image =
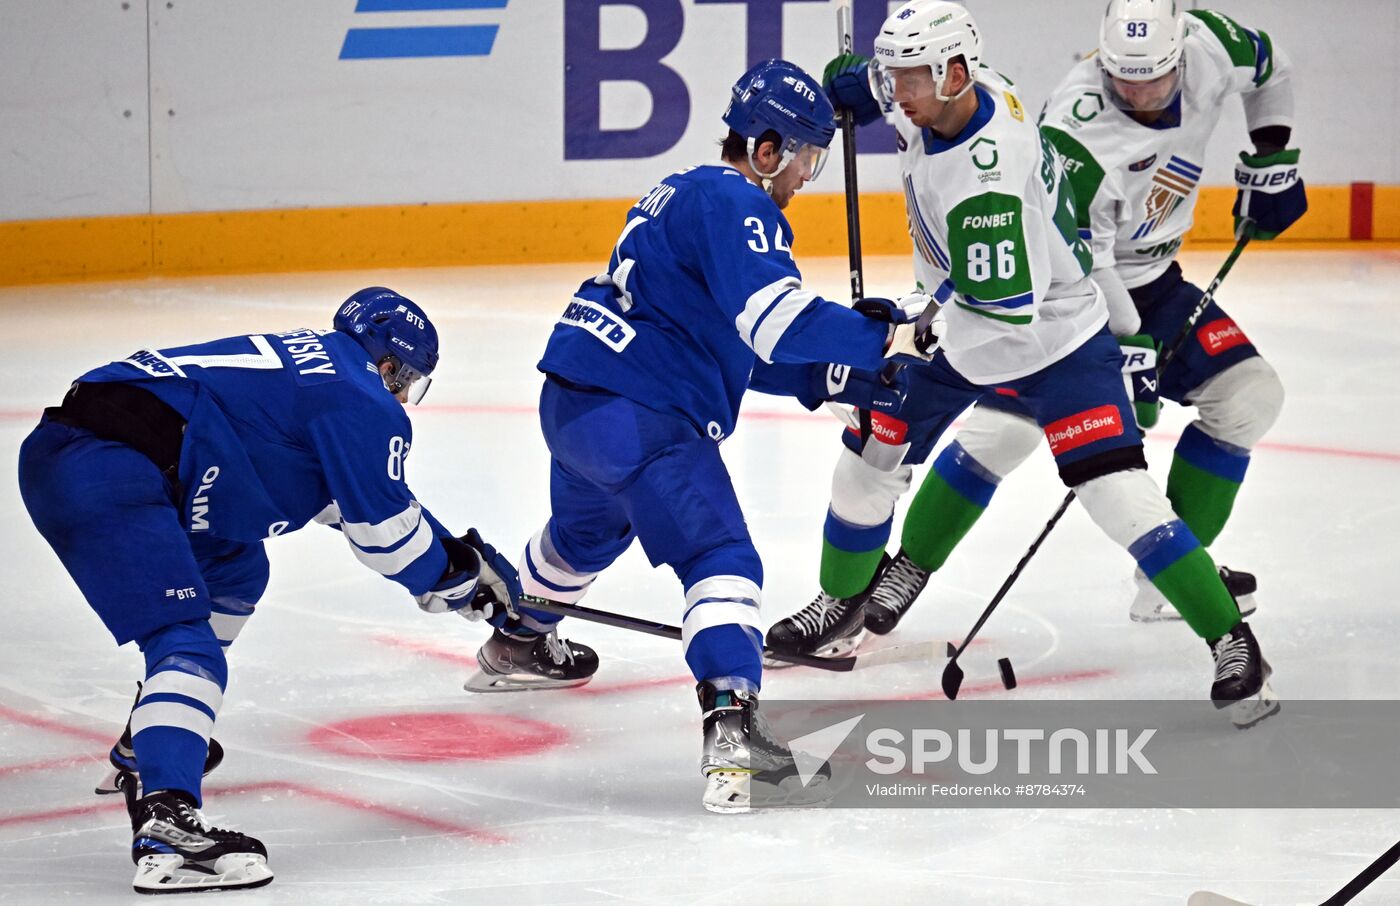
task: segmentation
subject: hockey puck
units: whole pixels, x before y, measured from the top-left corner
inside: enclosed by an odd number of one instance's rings
[[[1016,688],[1017,683],[1010,659],[1003,657],[998,660],[998,665],[1003,685],[1005,689],[1010,690]]]

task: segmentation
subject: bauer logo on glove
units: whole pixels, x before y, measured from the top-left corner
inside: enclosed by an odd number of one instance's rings
[[[1272,240],[1299,219],[1307,210],[1306,190],[1298,168],[1300,152],[1295,148],[1264,155],[1253,155],[1242,151],[1235,172],[1238,193],[1232,212],[1235,218],[1235,229],[1237,237],[1246,221],[1254,221],[1254,239]]]

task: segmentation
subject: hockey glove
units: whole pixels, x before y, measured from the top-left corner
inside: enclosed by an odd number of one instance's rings
[[[838,112],[844,109],[851,110],[856,125],[865,125],[879,119],[882,113],[880,105],[870,90],[868,72],[868,58],[854,54],[841,54],[829,62],[822,73],[823,88],[829,99]]]
[[[888,365],[878,373],[853,368],[838,364],[833,364],[817,373],[815,393],[817,398],[889,415],[897,413],[902,406],[909,390],[909,382],[902,369],[895,365]]]
[[[903,297],[897,302],[881,298],[868,298],[859,300],[853,305],[854,309],[867,317],[890,324],[884,354],[887,359],[921,362],[931,360],[938,343],[938,334],[942,324],[935,321],[940,310],[927,293],[915,292]]]
[[[415,598],[421,609],[431,613],[455,612],[471,621],[486,619],[513,608],[518,601],[521,589],[516,571],[491,545],[485,543],[474,528],[460,538],[444,538],[440,539],[449,556],[449,568],[440,581],[428,592]]]
[[[1233,209],[1236,236],[1241,236],[1242,222],[1249,220],[1255,223],[1254,239],[1272,240],[1299,219],[1307,210],[1305,187],[1298,170],[1299,149],[1288,149],[1265,155],[1241,152],[1235,172],[1238,193]]]
[[[1156,342],[1150,335],[1136,334],[1118,338],[1122,355],[1122,371],[1129,396],[1132,401],[1137,424],[1144,432],[1157,423],[1161,408],[1157,362],[1158,349]]]

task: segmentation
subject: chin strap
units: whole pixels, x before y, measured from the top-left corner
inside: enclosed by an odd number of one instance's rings
[[[754,157],[757,139],[751,136],[747,140],[747,154],[748,163],[760,180],[762,189],[771,197],[772,191],[772,180],[783,171],[792,160],[785,151],[781,155],[782,162],[772,173],[765,173],[760,170]]]

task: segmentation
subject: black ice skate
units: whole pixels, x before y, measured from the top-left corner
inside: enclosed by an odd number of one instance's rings
[[[707,681],[696,685],[703,714],[703,743],[701,770],[708,781],[702,802],[706,809],[720,813],[736,813],[758,808],[816,806],[828,802],[832,794],[829,786],[830,768],[825,763],[812,772],[804,783],[790,748],[774,739],[758,712],[758,696],[744,691],[717,690]]]
[[[916,566],[901,548],[892,560],[888,561],[877,575],[874,587],[870,593],[864,607],[866,629],[878,635],[886,635],[894,629],[925,587],[932,573]]]
[[[820,591],[816,598],[803,609],[773,625],[767,632],[765,641],[768,648],[781,654],[835,657],[848,655],[858,647],[864,636],[863,595],[852,598],[837,598]],[[764,657],[765,667],[780,668],[794,666],[791,662]]]
[[[94,792],[99,795],[108,795],[121,792],[116,784],[116,777],[123,772],[136,776],[136,793],[139,798],[141,792],[138,767],[132,745],[129,716],[121,737],[109,752],[109,761],[111,768],[95,788]],[[208,743],[208,749],[203,774],[206,776],[220,765],[224,756],[223,748],[216,740],[211,738]],[[137,702],[139,699],[143,683],[137,682]]]
[[[1130,609],[1130,619],[1135,622],[1152,622],[1182,620],[1180,614],[1151,582],[1141,570],[1137,570],[1134,577],[1138,590]],[[1220,566],[1219,573],[1221,580],[1233,597],[1242,617],[1248,617],[1258,609],[1253,596],[1257,588],[1257,581],[1253,574]]]
[[[1211,699],[1217,709],[1229,709],[1232,722],[1241,729],[1250,727],[1278,712],[1281,706],[1269,684],[1272,669],[1263,656],[1248,624],[1242,621],[1228,634],[1208,643],[1216,664],[1215,676],[1211,691]]]
[[[588,646],[558,638],[556,630],[546,634],[512,635],[497,629],[477,654],[479,669],[465,684],[465,690],[476,692],[501,692],[564,688],[582,685],[590,681],[599,665],[597,653]]]
[[[274,876],[267,864],[267,850],[259,840],[235,831],[211,827],[195,806],[193,797],[181,791],[163,790],[137,799],[133,774],[119,773],[117,784],[126,797],[133,828],[132,858],[138,868],[132,885],[139,894],[179,893],[259,887],[270,883]]]

